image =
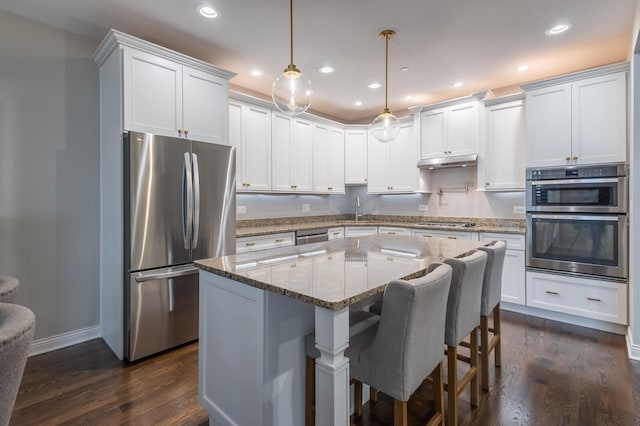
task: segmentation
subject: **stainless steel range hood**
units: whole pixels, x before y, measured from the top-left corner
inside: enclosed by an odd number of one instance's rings
[[[468,155],[462,155],[450,156],[420,160],[417,164],[417,167],[423,169],[434,170],[446,168],[463,167],[477,167],[477,154],[470,154]]]

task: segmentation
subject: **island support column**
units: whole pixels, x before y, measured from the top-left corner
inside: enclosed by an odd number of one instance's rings
[[[338,310],[331,310],[315,306],[315,330],[316,348],[321,352],[321,357],[316,360],[315,376],[316,376],[315,414],[317,426],[347,426],[349,422],[349,360],[343,355],[349,344],[349,307]]]

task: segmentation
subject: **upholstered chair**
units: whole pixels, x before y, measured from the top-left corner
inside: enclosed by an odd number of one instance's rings
[[[507,244],[503,241],[493,241],[478,249],[487,253],[488,257],[484,275],[483,287],[481,300],[480,325],[480,342],[482,389],[489,390],[489,355],[495,348],[494,361],[496,367],[500,367],[501,361],[500,305],[503,268]],[[493,329],[489,329],[488,320],[493,313]],[[492,338],[488,339],[490,330],[493,334]]]
[[[351,378],[355,379],[356,394],[362,395],[357,389],[365,383],[394,398],[394,425],[407,425],[407,401],[428,376],[433,375],[435,407],[435,412],[428,425],[444,424],[444,406],[442,380],[442,349],[444,342],[446,310],[446,305],[452,274],[451,266],[441,264],[431,264],[425,276],[409,281],[394,280],[389,283],[385,289],[379,323],[352,337],[345,355],[349,358]],[[355,413],[361,412],[361,399],[355,398]]]
[[[8,276],[0,276],[0,303],[16,303],[17,294],[18,290],[19,282],[16,278]]]
[[[0,426],[5,426],[9,423],[24,370],[30,345],[33,338],[35,327],[35,317],[31,310],[23,306],[6,303],[0,303]]]
[[[452,267],[453,272],[450,292],[448,297],[445,333],[445,343],[447,347],[447,382],[446,387],[448,404],[447,413],[447,425],[457,425],[458,421],[457,410],[457,397],[470,383],[471,405],[478,406],[479,400],[478,367],[478,349],[477,328],[479,324],[481,298],[483,285],[484,272],[487,260],[487,253],[477,250],[473,250],[455,258],[444,259],[444,262]],[[467,335],[470,335],[470,367],[461,380],[457,380],[458,347]]]

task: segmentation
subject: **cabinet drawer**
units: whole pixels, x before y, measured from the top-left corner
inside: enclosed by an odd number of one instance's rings
[[[345,229],[345,237],[354,237],[370,235],[374,235],[378,233],[378,226],[346,226]]]
[[[478,232],[447,231],[437,230],[417,229],[412,229],[412,235],[417,236],[430,237],[439,238],[458,239],[476,241],[478,240]]]
[[[627,321],[627,284],[585,278],[527,271],[526,276],[527,298],[527,305],[540,308],[626,325]]]
[[[236,239],[236,253],[243,253],[273,248],[291,246],[295,245],[295,238],[294,233],[285,233],[265,235],[249,237],[241,237]]]
[[[494,233],[482,232],[479,236],[479,241],[484,242],[484,241],[488,242],[496,240],[502,240],[506,241],[508,249],[513,250],[518,250],[525,251],[525,236],[521,234],[514,234]]]
[[[410,228],[393,227],[381,226],[377,229],[379,234],[401,235],[408,235],[408,236],[412,235],[412,232]]]
[[[329,240],[337,239],[341,239],[345,237],[344,232],[344,227],[336,227],[332,228],[328,228],[328,236]]]

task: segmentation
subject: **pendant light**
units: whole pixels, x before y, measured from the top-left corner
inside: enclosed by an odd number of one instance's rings
[[[288,115],[297,115],[306,111],[309,107],[312,101],[313,93],[311,83],[293,63],[293,0],[290,0],[290,63],[280,76],[273,82],[272,89],[272,99],[277,108],[282,112]]]
[[[372,134],[379,142],[389,142],[393,140],[398,136],[400,129],[399,121],[397,117],[391,113],[387,105],[388,95],[388,48],[389,40],[395,35],[395,31],[391,30],[385,30],[380,33],[380,37],[384,37],[386,46],[385,61],[385,107],[382,113],[376,117],[372,124]]]

